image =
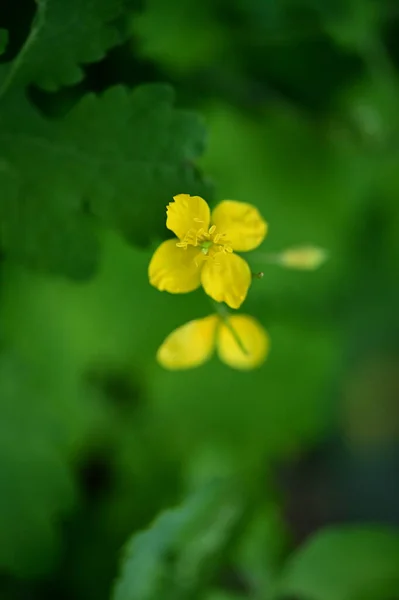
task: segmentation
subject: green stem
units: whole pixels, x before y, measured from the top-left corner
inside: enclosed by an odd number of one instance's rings
[[[230,314],[228,310],[224,304],[219,303],[212,301],[215,311],[221,318],[226,326],[228,328],[237,344],[243,353],[248,357],[249,353],[237,332],[232,325],[229,318]]]

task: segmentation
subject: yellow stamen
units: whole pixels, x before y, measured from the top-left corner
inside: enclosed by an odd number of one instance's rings
[[[200,246],[202,255],[208,258],[213,258],[218,252],[229,253],[234,252],[229,242],[226,238],[226,233],[216,233],[216,226],[212,225],[207,232],[202,226],[197,230],[191,228],[181,241],[177,242],[176,246],[186,249],[190,245],[195,247]],[[198,218],[196,222],[202,222]]]

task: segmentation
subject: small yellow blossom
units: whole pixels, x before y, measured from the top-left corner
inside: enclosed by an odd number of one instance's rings
[[[315,270],[321,266],[327,259],[327,252],[322,248],[315,246],[301,246],[287,249],[276,256],[276,262],[282,266],[293,269],[304,270]]]
[[[239,308],[245,299],[251,282],[251,272],[247,262],[233,251],[248,251],[257,247],[266,236],[267,226],[256,207],[249,204],[231,200],[226,200],[219,203],[212,212],[205,200],[198,196],[181,194],[174,197],[174,201],[168,204],[166,226],[176,235],[178,239],[164,241],[156,250],[149,265],[149,279],[151,284],[159,290],[174,293],[186,293],[197,289],[201,284],[207,294],[217,302],[224,302],[233,309]]]
[[[173,331],[164,341],[157,352],[157,360],[163,367],[169,370],[184,370],[199,366],[208,360],[212,355],[216,347],[220,359],[230,367],[240,370],[248,370],[256,368],[264,362],[270,350],[270,338],[262,326],[252,317],[245,315],[234,315],[223,318],[217,315],[211,315],[204,318],[191,321]]]

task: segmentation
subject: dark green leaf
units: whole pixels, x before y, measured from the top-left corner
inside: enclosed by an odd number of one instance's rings
[[[117,20],[123,13],[126,2],[122,0],[92,0],[88,1],[74,0],[37,0],[37,11],[29,35],[15,60],[7,65],[7,71],[0,92],[0,96],[12,85],[34,82],[46,90],[55,90],[61,86],[74,84],[81,80],[84,74],[80,64],[98,61],[106,54],[107,50],[121,41],[121,35],[117,26]]]
[[[131,241],[145,243],[165,231],[165,207],[174,195],[182,192],[206,194],[208,188],[200,181],[192,162],[202,150],[204,141],[204,126],[195,114],[174,109],[172,88],[160,85],[147,85],[130,92],[122,87],[111,88],[101,96],[88,95],[61,121],[48,121],[40,115],[21,97],[11,97],[0,118],[0,185],[2,192],[0,203],[2,242],[8,255],[29,266],[78,278],[84,278],[93,273],[98,259],[98,249],[93,215],[103,220],[105,225],[117,229]]]

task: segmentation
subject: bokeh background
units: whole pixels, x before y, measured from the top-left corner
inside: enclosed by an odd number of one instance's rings
[[[187,372],[169,373],[156,364],[155,352],[166,335],[179,325],[213,311],[203,291],[173,297],[149,287],[147,265],[160,237],[145,247],[128,242],[110,227],[101,229],[101,261],[97,274],[81,282],[29,269],[3,255],[1,264],[0,461],[0,596],[2,600],[106,600],[192,599],[207,600],[358,600],[399,598],[399,159],[399,3],[394,0],[149,0],[127,8],[122,18],[128,35],[99,61],[84,67],[84,80],[50,93],[32,85],[28,98],[47,119],[62,119],[88,90],[98,93],[119,82],[131,88],[146,82],[167,82],[175,87],[178,107],[195,111],[205,119],[208,140],[197,166],[211,184],[210,204],[226,198],[255,203],[270,225],[263,247],[247,256],[253,270],[265,272],[262,280],[255,280],[241,312],[255,315],[272,336],[271,354],[262,369],[246,373],[234,372],[214,358],[206,366]],[[328,249],[329,261],[316,272],[289,271],[268,263],[264,255],[298,244],[313,244]],[[10,32],[3,63],[15,57],[28,34],[36,7],[34,1],[3,2],[0,25]],[[130,539],[130,558],[122,562]]]

